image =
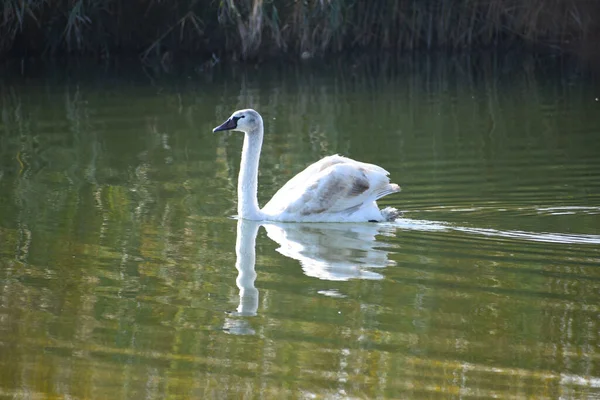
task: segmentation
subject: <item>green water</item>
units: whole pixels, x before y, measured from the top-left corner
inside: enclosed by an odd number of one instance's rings
[[[508,61],[412,60],[235,69],[226,67],[209,73],[188,69],[170,74],[125,67],[73,67],[1,75],[0,169],[0,396],[8,398],[97,398],[118,399],[191,398],[600,398],[600,82],[575,64],[526,58]],[[262,112],[266,126],[259,181],[261,205],[296,172],[325,155],[338,153],[383,166],[404,190],[379,202],[403,210],[403,218],[393,224],[265,224],[236,220],[236,184],[243,136],[210,132],[234,110],[251,106]]]

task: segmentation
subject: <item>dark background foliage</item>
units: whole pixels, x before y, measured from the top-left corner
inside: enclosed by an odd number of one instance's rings
[[[108,58],[123,54],[139,56],[143,59],[167,62],[178,56],[191,56],[209,59],[214,58],[249,59],[280,57],[307,58],[357,50],[384,51],[439,49],[450,51],[496,47],[532,46],[588,53],[593,52],[599,30],[596,16],[600,14],[599,2],[584,0],[394,0],[368,1],[346,0],[54,0],[4,0],[0,13],[0,56],[5,57],[53,56],[71,54]]]

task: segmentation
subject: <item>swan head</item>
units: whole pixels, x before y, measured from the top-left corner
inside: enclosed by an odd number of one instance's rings
[[[213,129],[213,132],[232,130],[248,133],[253,132],[262,127],[263,122],[262,118],[258,112],[252,109],[245,109],[236,111],[223,123]]]

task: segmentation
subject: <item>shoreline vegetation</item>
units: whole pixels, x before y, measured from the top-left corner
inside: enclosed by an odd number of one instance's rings
[[[0,13],[0,59],[43,57],[85,56],[105,60],[124,55],[134,55],[146,63],[171,63],[186,57],[202,58],[209,66],[223,60],[255,62],[274,58],[305,59],[357,52],[387,52],[438,51],[451,52],[522,47],[573,53],[586,57],[595,52],[600,35],[600,2],[585,0],[395,0],[370,1],[350,0],[10,0],[4,0]]]

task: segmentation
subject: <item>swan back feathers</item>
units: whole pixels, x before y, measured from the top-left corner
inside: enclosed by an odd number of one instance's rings
[[[400,186],[390,183],[387,171],[380,167],[370,164],[359,162],[336,154],[325,158],[308,167],[293,178],[278,191],[262,210],[267,214],[284,216],[301,215],[304,219],[315,220],[327,219],[321,214],[343,214],[340,218],[348,217],[363,208],[373,208],[375,201],[379,198],[391,193],[400,191]],[[371,219],[381,219],[381,213],[377,217]]]

